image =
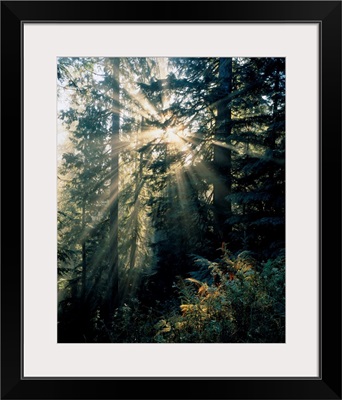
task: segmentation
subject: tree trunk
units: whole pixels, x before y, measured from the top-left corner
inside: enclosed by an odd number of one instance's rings
[[[119,74],[120,58],[114,58],[111,60],[112,74],[112,78],[113,107],[111,125],[111,139],[110,144],[111,148],[110,152],[111,164],[110,194],[109,199],[110,204],[109,209],[109,221],[110,225],[109,234],[109,264],[108,279],[107,294],[105,299],[104,320],[109,322],[113,316],[115,309],[119,304],[120,299],[119,292],[118,256],[118,206],[119,172],[119,136],[120,120],[119,81]]]
[[[219,63],[220,99],[217,108],[217,112],[215,138],[216,142],[221,143],[214,146],[214,162],[216,177],[214,184],[214,224],[216,232],[216,236],[218,241],[217,245],[220,246],[223,242],[227,242],[229,233],[231,229],[230,225],[225,222],[231,215],[231,201],[225,198],[231,194],[231,150],[226,146],[227,139],[231,133],[231,108],[227,97],[231,94],[232,68],[232,58],[220,58]]]
[[[83,199],[82,210],[82,276],[81,280],[82,284],[81,291],[81,301],[84,306],[84,304],[86,296],[86,291],[87,271],[86,248],[86,241],[85,232],[86,228],[85,223],[85,198]]]
[[[279,77],[279,64],[278,66],[279,61],[277,60],[275,63],[275,68],[274,89],[273,105],[272,114],[272,121],[275,125],[278,121],[278,113],[279,91],[279,84],[280,86]],[[269,147],[272,151],[275,150],[276,146],[277,130],[276,124],[270,133],[267,143]]]
[[[141,191],[142,187],[142,172],[143,154],[141,151],[139,158],[139,166],[138,173],[136,177],[135,187],[133,212],[132,216],[132,220],[133,230],[131,247],[130,256],[130,270],[133,270],[135,266],[136,255],[138,235],[139,223],[138,219],[140,206],[139,195]]]

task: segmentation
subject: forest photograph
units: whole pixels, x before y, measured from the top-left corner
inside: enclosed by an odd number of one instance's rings
[[[57,107],[57,243],[58,343],[285,343],[285,275],[285,197],[285,58],[257,57],[58,57],[56,65]]]

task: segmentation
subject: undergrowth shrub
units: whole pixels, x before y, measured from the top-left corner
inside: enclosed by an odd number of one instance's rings
[[[193,255],[193,261],[196,268],[187,278],[179,277],[174,285],[175,297],[166,302],[156,302],[154,306],[146,306],[138,298],[132,298],[116,310],[110,326],[104,324],[100,318],[94,318],[94,342],[142,343],[285,343],[285,257],[282,253],[276,258],[259,263],[253,254],[247,251],[234,255],[223,247],[222,258],[211,261],[199,256]]]
[[[189,277],[185,279],[179,278],[176,285],[181,303],[179,309],[160,319],[154,326],[155,332],[154,341],[161,343],[173,342],[200,343],[226,342],[237,343],[280,343],[285,341],[285,257],[281,254],[276,259],[258,263],[251,253],[246,251],[239,254],[235,257],[227,250],[223,248],[223,254],[220,260],[213,262],[197,257],[194,261],[200,264],[200,268]],[[193,276],[203,276],[203,281],[197,279]]]

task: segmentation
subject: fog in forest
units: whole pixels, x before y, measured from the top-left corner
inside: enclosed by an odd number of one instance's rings
[[[58,129],[58,212],[58,343],[285,343],[285,58],[94,58],[62,57],[57,59]]]

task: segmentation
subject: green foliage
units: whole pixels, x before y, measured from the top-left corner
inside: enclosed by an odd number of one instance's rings
[[[180,279],[177,285],[181,302],[180,308],[181,314],[172,313],[169,317],[162,318],[164,328],[158,330],[155,339],[158,342],[213,343],[281,343],[285,341],[285,260],[283,256],[258,264],[249,252],[244,252],[233,258],[225,251],[221,259],[221,263],[208,263],[208,267],[215,283],[209,284],[192,278]],[[226,262],[231,261],[231,269],[234,273],[227,272]]]
[[[258,263],[251,252],[247,251],[234,255],[224,248],[220,259],[215,262],[206,261],[201,257],[196,257],[197,265],[202,266],[206,265],[212,278],[212,283],[203,282],[193,278],[183,278],[179,277],[174,286],[178,294],[178,298],[163,304],[157,302],[154,307],[147,307],[135,297],[117,309],[110,325],[106,324],[97,313],[92,320],[92,341],[99,342],[142,343],[283,343],[285,339],[285,258],[282,253],[275,259]]]
[[[76,58],[60,57],[57,66],[58,94],[61,98],[59,118],[68,135],[59,155],[58,182],[58,245],[59,329],[61,341],[102,342],[280,342],[284,341],[285,307],[285,259],[279,255],[285,241],[285,58],[121,58]],[[105,311],[106,298],[118,298],[114,308]],[[121,284],[120,289],[113,283],[114,269]],[[173,143],[171,131],[180,140]]]

